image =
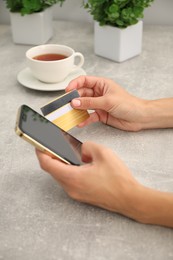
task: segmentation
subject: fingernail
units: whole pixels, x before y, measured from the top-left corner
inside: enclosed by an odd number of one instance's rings
[[[76,107],[79,107],[81,105],[81,101],[77,99],[73,99],[72,101],[72,105]]]

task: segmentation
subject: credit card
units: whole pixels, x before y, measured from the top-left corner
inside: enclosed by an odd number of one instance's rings
[[[70,105],[70,102],[75,98],[80,97],[78,91],[74,90],[70,92],[58,97],[47,104],[45,106],[41,107],[41,110],[44,116],[50,121],[62,129],[66,131],[70,130],[71,129],[79,124],[83,122],[89,117],[89,113],[85,110],[81,110],[75,109]]]

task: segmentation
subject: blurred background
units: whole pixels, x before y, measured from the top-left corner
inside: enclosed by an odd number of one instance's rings
[[[144,14],[144,24],[163,25],[173,25],[173,0],[155,0],[151,7],[146,9],[145,13]],[[93,20],[84,8],[82,8],[82,0],[66,0],[63,5],[63,7],[59,7],[59,5],[55,5],[54,8],[54,19],[57,20],[65,20],[80,21],[84,21],[93,22]],[[10,23],[10,19],[8,10],[5,7],[5,2],[2,0],[0,0],[0,23],[3,24],[8,24]]]

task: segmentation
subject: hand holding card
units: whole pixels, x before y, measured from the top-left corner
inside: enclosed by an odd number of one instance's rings
[[[77,90],[74,90],[61,96],[50,102],[41,108],[41,110],[44,116],[50,121],[65,131],[67,131],[71,129],[81,123],[85,121],[89,116],[88,112],[85,110],[80,110],[72,108],[70,104],[71,100],[75,98],[79,97],[79,92],[78,94]]]

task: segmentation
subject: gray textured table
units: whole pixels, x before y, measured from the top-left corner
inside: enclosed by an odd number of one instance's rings
[[[0,259],[9,260],[54,260],[101,260],[105,259],[114,260],[151,259],[164,260],[173,259],[173,229],[139,224],[125,217],[94,207],[78,203],[69,198],[58,184],[47,174],[40,169],[32,147],[17,137],[14,132],[14,126],[17,108],[24,103],[29,105],[39,111],[39,107],[64,92],[43,92],[29,89],[22,86],[16,80],[17,73],[26,67],[25,58],[25,51],[31,46],[13,45],[11,37],[10,26],[0,25],[0,102],[1,106],[0,121],[0,146]],[[84,69],[88,74],[108,77],[118,82],[130,92],[142,98],[151,99],[166,97],[173,97],[173,27],[144,27],[143,42],[143,51],[140,56],[120,64],[95,56],[93,50],[93,29],[91,24],[78,24],[70,22],[54,22],[54,38],[49,42],[69,45],[77,51],[83,52],[85,59]],[[89,139],[107,146],[114,150],[126,163],[133,172],[136,178],[145,185],[165,191],[173,191],[173,130],[147,130],[136,133],[124,132],[98,123],[82,129],[75,128],[71,132],[82,141]]]

